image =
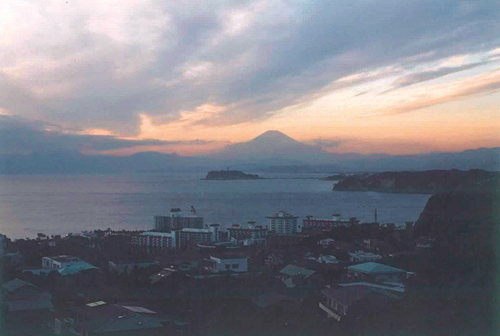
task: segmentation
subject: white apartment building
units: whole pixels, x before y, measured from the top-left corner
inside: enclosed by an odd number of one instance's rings
[[[269,230],[274,232],[279,235],[291,235],[298,232],[297,221],[298,217],[290,214],[285,211],[280,211],[272,216],[267,216],[268,222]]]

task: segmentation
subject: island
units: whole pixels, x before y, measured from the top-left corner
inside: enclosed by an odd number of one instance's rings
[[[370,174],[361,174],[348,176],[341,180],[333,186],[333,191],[369,191],[399,193],[415,193],[434,194],[439,192],[460,191],[475,191],[498,190],[500,183],[500,172],[495,172],[476,169],[467,171],[457,170],[436,170],[407,172],[386,172]]]
[[[320,180],[325,181],[339,181],[344,179],[348,176],[345,174],[335,174],[333,175],[321,178],[320,179]]]
[[[261,179],[263,178],[256,174],[247,174],[237,170],[222,170],[218,171],[210,171],[207,175],[203,180],[252,180]]]

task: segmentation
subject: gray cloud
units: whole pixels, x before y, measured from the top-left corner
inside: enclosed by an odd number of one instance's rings
[[[45,23],[33,24],[33,31],[42,31],[40,36],[33,34],[23,42],[24,49],[8,49],[0,60],[0,106],[16,114],[71,125],[106,128],[129,134],[137,133],[139,112],[162,118],[176,118],[181,110],[191,110],[205,102],[233,107],[215,119],[204,122],[214,124],[231,124],[268,117],[276,110],[299,101],[323,88],[334,80],[350,74],[383,66],[422,61],[417,56],[425,53],[427,62],[453,55],[492,49],[498,42],[500,4],[496,1],[423,0],[408,2],[389,0],[373,2],[358,1],[355,5],[342,1],[325,0],[312,2],[292,1],[285,3],[264,1],[259,4],[251,2],[208,3],[168,3],[157,1],[144,5],[141,12],[121,10],[131,18],[122,25],[109,22],[110,32],[93,29],[97,16],[93,8],[61,14],[69,17],[66,23],[62,18],[60,25],[69,32],[61,31]],[[405,85],[443,75],[453,69],[440,69],[441,72],[416,74],[398,85]],[[22,72],[31,76],[20,78],[1,70],[13,64],[23,67]],[[208,68],[186,75],[186,70],[204,63]],[[239,11],[244,15],[234,20],[235,27],[228,27],[230,16]]]
[[[26,154],[34,152],[79,152],[83,150],[89,150],[102,151],[136,147],[137,146],[159,146],[163,145],[196,144],[204,144],[208,141],[197,140],[189,141],[170,141],[148,140],[133,140],[121,139],[113,136],[99,135],[92,135],[73,133],[67,133],[68,130],[63,130],[59,125],[12,116],[0,115],[0,141],[1,145],[0,154]]]
[[[308,144],[319,147],[325,149],[330,148],[334,148],[339,147],[343,142],[344,144],[345,140],[335,139],[318,138],[316,139],[312,139],[306,142],[308,143]]]
[[[409,75],[399,78],[393,83],[394,89],[408,86],[422,82],[434,79],[462,71],[474,68],[488,63],[490,62],[485,61],[483,62],[478,62],[455,67],[442,67],[438,69],[430,71],[424,71],[413,73]]]

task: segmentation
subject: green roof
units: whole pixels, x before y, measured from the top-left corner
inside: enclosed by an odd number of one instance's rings
[[[287,266],[280,270],[280,273],[285,275],[292,276],[296,276],[300,275],[304,277],[304,278],[308,278],[309,277],[315,273],[315,271],[289,264]]]
[[[407,271],[400,269],[385,265],[373,262],[366,262],[368,263],[364,263],[356,265],[349,266],[348,269],[351,270],[363,273],[373,274],[386,273],[403,273]]]
[[[87,263],[81,263],[79,264],[78,264],[66,267],[63,268],[58,271],[61,275],[73,275],[78,273],[84,271],[92,269],[97,269],[97,267]]]

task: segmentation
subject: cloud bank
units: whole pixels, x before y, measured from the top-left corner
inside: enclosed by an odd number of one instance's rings
[[[395,0],[345,2],[328,0],[308,2],[299,0],[281,1],[137,1],[129,0],[113,1],[81,0],[60,1],[4,0],[0,7],[0,107],[12,114],[82,129],[103,129],[129,136],[138,134],[142,114],[157,123],[177,122],[183,118],[183,111],[191,111],[208,104],[220,107],[221,112],[205,118],[194,118],[195,125],[217,126],[262,120],[272,117],[279,110],[313,96],[337,80],[354,74],[391,66],[401,73],[422,63],[435,61],[456,55],[485,52],[499,46],[500,4],[496,1],[419,0],[410,2]],[[444,66],[437,70],[418,70],[395,81],[393,86],[400,88],[478,66],[474,64]],[[86,141],[94,148],[115,149],[129,146],[132,142],[111,137],[100,142],[89,136]],[[71,146],[82,146],[81,142],[60,132],[59,137],[66,137]],[[39,135],[48,135],[36,127]],[[57,146],[43,141],[44,146]]]

